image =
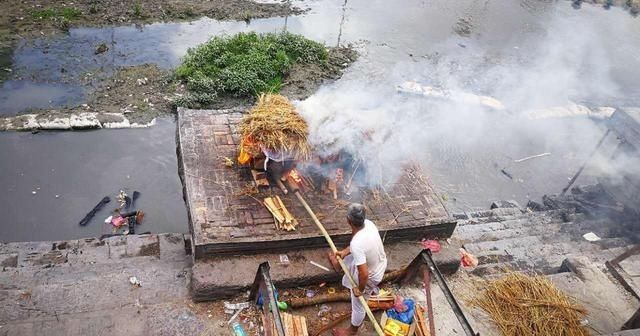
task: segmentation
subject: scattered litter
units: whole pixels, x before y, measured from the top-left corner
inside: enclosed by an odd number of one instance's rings
[[[508,172],[504,169],[501,169],[501,172],[506,176],[511,179],[513,179],[513,176]]]
[[[237,318],[238,315],[242,312],[244,308],[240,308],[242,309],[238,309],[232,317],[228,320],[227,324],[231,324],[233,320]]]
[[[237,322],[234,322],[232,326],[232,328],[234,332],[234,336],[245,336],[247,335],[241,324]]]
[[[326,282],[323,282],[319,284],[319,287],[324,287],[326,284]]]
[[[227,167],[233,167],[235,163],[232,159],[228,157],[224,157],[223,159],[224,161],[224,165]]]
[[[513,161],[516,163],[524,162],[525,161],[535,158],[547,156],[551,155],[551,153],[546,152],[541,154],[526,157],[521,159],[515,160]]]
[[[441,246],[439,242],[436,240],[429,240],[423,239],[421,242],[422,245],[424,249],[429,249],[432,253],[436,253],[440,251],[441,250]]]
[[[327,289],[327,293],[330,294],[334,294],[336,293],[336,289],[332,287],[330,287]]]
[[[109,50],[108,46],[104,43],[100,43],[95,49],[94,54],[100,54],[105,52]]]
[[[310,261],[311,264],[315,266],[328,272],[330,271],[330,269],[324,266],[313,261]]]
[[[140,78],[136,80],[136,82],[138,86],[147,85],[148,81],[148,78],[144,77],[146,78]]]
[[[601,240],[601,238],[592,232],[590,232],[588,233],[583,235],[583,238],[588,241],[593,242]]]
[[[136,286],[141,287],[141,283],[139,279],[137,277],[133,276],[129,278],[129,281],[132,285]]]
[[[287,255],[285,254],[280,254],[279,256],[280,260],[280,264],[287,265],[291,264],[290,263],[290,261]]]
[[[226,301],[224,303],[224,308],[226,309],[235,311],[236,310],[248,308],[250,306],[250,302],[235,303],[231,303]]]
[[[127,219],[121,216],[116,216],[115,218],[114,216],[110,222],[115,228],[119,228],[128,224]]]
[[[79,225],[84,226],[86,226],[99,210],[106,204],[110,202],[110,198],[106,196],[88,213],[87,214],[79,223]],[[33,193],[35,194],[35,190]]]
[[[38,193],[34,190],[35,191],[32,191],[33,196],[34,195]]]
[[[120,207],[124,207],[127,203],[127,201],[128,195],[122,190],[121,189],[117,198],[120,204]]]
[[[56,193],[55,198],[59,198],[61,196],[57,194]]]
[[[478,264],[478,258],[468,252],[463,248],[460,248],[460,252],[462,255],[461,259],[461,263],[463,267],[476,267]]]
[[[104,223],[109,224],[112,222],[113,216],[111,216],[107,217],[104,221]]]
[[[311,298],[313,298],[316,294],[316,292],[312,290],[306,290],[306,294],[305,292],[306,297]]]
[[[328,315],[331,310],[331,307],[325,304],[321,305],[319,310],[317,314],[318,317],[323,317]]]

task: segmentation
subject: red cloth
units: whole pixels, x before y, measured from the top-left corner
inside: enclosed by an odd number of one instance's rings
[[[441,246],[439,242],[436,240],[427,240],[423,239],[421,242],[422,245],[424,249],[427,249],[431,250],[432,253],[436,253],[440,251],[441,250]]]

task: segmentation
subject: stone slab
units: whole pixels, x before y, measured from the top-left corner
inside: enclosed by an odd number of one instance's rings
[[[298,230],[290,232],[279,231],[275,227],[272,216],[259,200],[280,192],[274,189],[261,191],[257,194],[249,195],[242,192],[252,181],[249,168],[240,166],[226,167],[223,158],[236,158],[240,139],[238,126],[244,114],[242,110],[191,110],[180,108],[178,112],[178,142],[180,171],[189,215],[195,258],[199,259],[224,253],[259,253],[326,246],[325,240],[306,211],[294,195],[281,195],[284,204],[299,222]],[[451,217],[433,189],[414,164],[405,162],[396,162],[404,167],[404,174],[396,181],[386,186],[384,195],[378,195],[364,186],[354,184],[351,199],[342,194],[336,201],[330,195],[308,191],[303,196],[322,221],[326,229],[338,245],[347,243],[350,235],[349,228],[345,221],[347,204],[355,200],[368,206],[368,216],[377,226],[388,242],[426,237],[450,238],[457,221]]]
[[[597,265],[585,257],[570,257],[563,262],[563,269],[572,271],[549,276],[549,279],[563,292],[577,299],[587,310],[587,319],[593,328],[602,333],[609,333],[618,331],[640,306],[639,301],[624,291],[622,287],[612,281]]]
[[[233,296],[243,292],[249,289],[254,280],[259,264],[268,261],[271,267],[270,276],[278,288],[285,288],[315,285],[325,282],[338,282],[343,276],[333,270],[327,271],[311,264],[311,260],[332,269],[326,257],[327,249],[305,249],[292,251],[286,253],[290,263],[287,265],[280,262],[280,254],[273,253],[256,256],[252,255],[239,255],[231,257],[220,257],[196,260],[192,270],[192,296],[195,301],[211,301]],[[387,272],[397,271],[408,265],[419,253],[422,249],[421,245],[415,242],[402,242],[385,245],[388,261]],[[434,259],[443,273],[448,274],[455,273],[460,263],[457,246],[446,246],[438,253],[434,254]]]

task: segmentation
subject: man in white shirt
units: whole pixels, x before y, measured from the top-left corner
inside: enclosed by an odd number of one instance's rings
[[[343,259],[357,285],[354,289],[346,275],[342,279],[343,286],[349,288],[351,292],[352,314],[350,328],[337,328],[333,330],[333,336],[355,335],[362,324],[366,315],[365,309],[357,298],[362,295],[366,296],[377,292],[377,285],[381,282],[385,272],[387,264],[386,256],[381,238],[377,228],[373,223],[365,218],[365,208],[362,204],[353,203],[348,206],[347,219],[352,231],[352,237],[349,247],[335,253]]]

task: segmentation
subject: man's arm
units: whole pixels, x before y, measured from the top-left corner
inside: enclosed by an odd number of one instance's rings
[[[347,246],[345,249],[341,250],[340,250],[335,254],[338,256],[343,259],[350,254],[351,254],[350,246]]]
[[[354,295],[357,296],[361,296],[364,291],[365,290],[368,279],[368,267],[366,263],[357,266],[358,272],[358,286],[357,290],[358,291],[354,290]]]

